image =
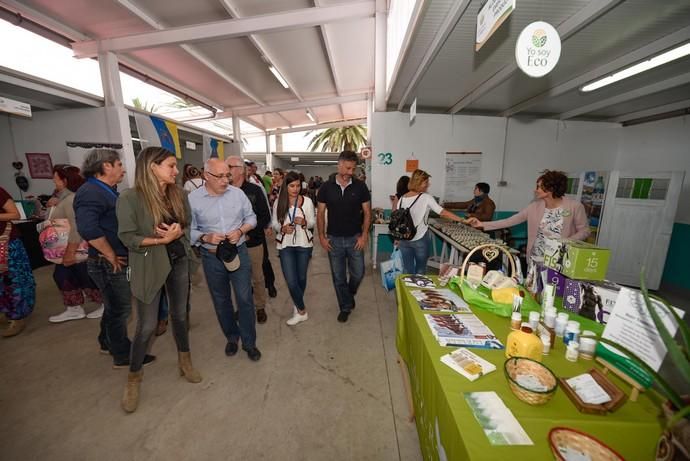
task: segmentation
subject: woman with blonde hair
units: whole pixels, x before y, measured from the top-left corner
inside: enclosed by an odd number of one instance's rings
[[[189,236],[191,213],[184,191],[176,185],[175,180],[178,174],[177,161],[173,153],[161,147],[148,147],[139,154],[136,163],[135,187],[122,193],[117,203],[118,235],[129,251],[129,262],[131,290],[137,301],[137,326],[131,349],[130,370],[122,402],[123,409],[129,413],[134,412],[138,404],[140,384],[143,376],[142,367],[146,353],[157,327],[160,295],[164,287],[168,297],[170,314],[173,332],[178,351],[178,369],[188,382],[197,383],[203,379],[198,371],[193,368],[191,360],[186,315],[189,290],[189,264],[191,250]]]
[[[397,209],[408,208],[417,232],[412,239],[399,241],[398,247],[401,252],[403,263],[403,272],[407,274],[425,274],[429,256],[430,234],[427,223],[429,211],[432,210],[442,217],[458,222],[463,222],[461,218],[441,207],[431,195],[427,193],[431,176],[425,171],[418,169],[413,172],[408,185],[408,192],[401,196],[397,205]]]

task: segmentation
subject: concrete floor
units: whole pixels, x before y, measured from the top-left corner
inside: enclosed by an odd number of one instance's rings
[[[61,299],[52,279],[52,266],[36,270],[37,305],[26,330],[19,336],[0,340],[0,460],[273,460],[415,460],[421,457],[415,424],[407,421],[407,406],[396,358],[395,339],[396,310],[394,293],[385,293],[369,263],[357,300],[357,308],[346,324],[336,322],[337,306],[325,253],[317,247],[310,268],[306,300],[310,319],[294,328],[284,323],[291,314],[292,305],[273,249],[273,265],[277,278],[278,297],[271,300],[268,323],[257,326],[257,344],[263,355],[259,363],[252,363],[243,352],[230,359],[224,355],[225,340],[220,331],[205,284],[193,289],[191,344],[193,361],[204,377],[202,384],[189,384],[177,375],[176,352],[170,329],[155,344],[152,351],[159,359],[145,369],[139,410],[126,416],[119,404],[128,371],[111,369],[111,357],[98,354],[98,320],[87,319],[52,325],[47,318],[62,311]]]

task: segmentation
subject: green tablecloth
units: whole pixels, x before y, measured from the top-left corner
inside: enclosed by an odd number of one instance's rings
[[[440,357],[454,349],[440,346],[432,334],[415,299],[411,295],[400,279],[395,283],[398,309],[396,343],[398,351],[408,368],[421,450],[425,460],[554,460],[549,447],[548,431],[555,426],[563,426],[580,430],[596,437],[617,451],[629,461],[654,459],[655,444],[662,430],[657,418],[659,408],[643,393],[637,402],[627,402],[615,412],[604,416],[581,414],[560,388],[550,402],[542,406],[531,406],[517,399],[510,389],[503,371],[504,351],[473,349],[473,351],[495,365],[497,370],[472,382],[441,362]],[[463,392],[495,391],[518,420],[534,443],[534,446],[492,446],[464,399]],[[573,377],[595,367],[595,362],[580,360],[575,364],[564,359],[565,346],[557,337],[556,348],[542,360],[558,377]],[[509,320],[474,308],[474,313],[504,342],[510,330]],[[614,376],[613,381],[628,394],[630,389]]]

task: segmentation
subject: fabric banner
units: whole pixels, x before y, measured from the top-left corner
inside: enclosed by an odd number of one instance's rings
[[[224,159],[224,145],[223,141],[213,138],[207,135],[203,135],[203,160],[204,162],[210,158],[215,158]]]
[[[180,146],[178,130],[175,123],[153,116],[149,116],[141,114],[135,114],[135,121],[139,135],[141,145],[143,149],[150,146],[158,146],[163,147],[175,153],[177,159],[182,158],[182,152]]]

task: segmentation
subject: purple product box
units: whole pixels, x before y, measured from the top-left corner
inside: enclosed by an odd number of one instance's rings
[[[555,295],[558,297],[563,297],[565,289],[565,285],[567,278],[556,270],[550,268],[546,268],[547,274],[547,282],[551,285],[555,286]]]
[[[567,310],[589,319],[595,320],[599,323],[606,324],[611,311],[615,305],[620,286],[610,281],[594,282],[579,281],[566,278],[563,296],[563,308]]]

